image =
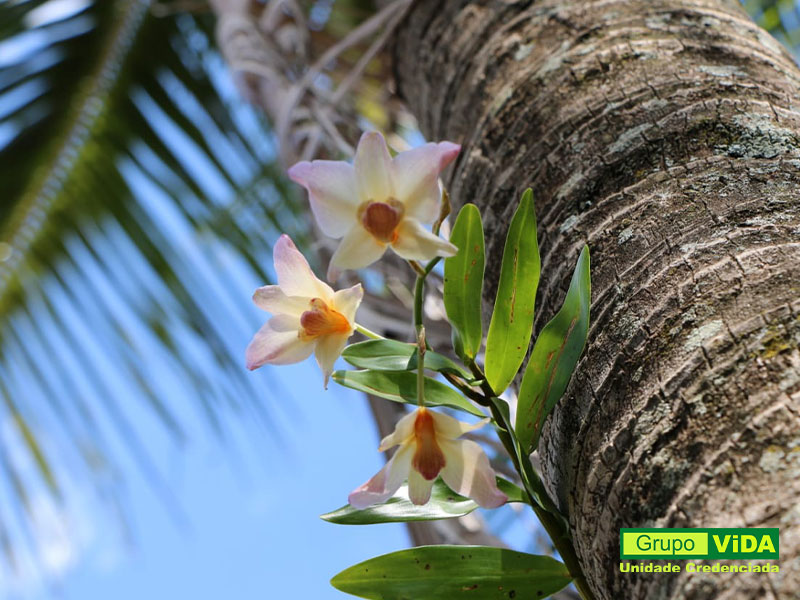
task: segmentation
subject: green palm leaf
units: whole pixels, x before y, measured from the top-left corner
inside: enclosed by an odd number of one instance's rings
[[[172,502],[158,463],[133,421],[142,410],[178,445],[189,437],[186,406],[224,441],[227,412],[251,415],[268,426],[263,388],[243,367],[243,345],[261,323],[257,311],[242,311],[254,284],[269,281],[270,247],[278,231],[287,231],[302,245],[305,225],[278,167],[268,125],[238,98],[211,41],[209,15],[154,18],[142,0],[73,3],[73,13],[55,16],[47,2],[33,1],[0,6],[0,417],[10,433],[0,438],[0,497],[12,498],[16,508],[0,510],[0,550],[11,565],[19,546],[35,545],[24,521],[33,518],[30,498],[44,489],[59,504],[63,478],[95,482],[99,490],[115,471],[119,442],[167,502]],[[22,529],[5,526],[22,518]],[[23,469],[14,457],[28,455]]]

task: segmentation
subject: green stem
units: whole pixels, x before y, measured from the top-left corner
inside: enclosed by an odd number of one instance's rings
[[[438,256],[428,262],[424,268],[424,273],[426,277],[438,263],[442,260],[442,256]]]
[[[425,332],[423,318],[423,310],[424,288],[425,279],[429,271],[424,269],[415,261],[408,261],[418,274],[416,281],[414,293],[414,304],[413,315],[417,346],[418,364],[417,387],[417,400],[420,407],[425,406],[424,395],[424,363],[426,348]]]
[[[587,582],[567,528],[564,521],[541,507],[534,505],[533,510],[544,527],[567,568],[580,595],[585,600],[596,600]]]
[[[417,343],[418,363],[417,396],[419,406],[424,406],[424,361],[427,344],[425,334],[423,311],[424,291],[425,280],[427,276],[441,259],[441,257],[435,257],[423,267],[416,261],[407,261],[417,274],[414,292],[414,300],[413,317]]]
[[[418,275],[415,286],[413,315],[415,331],[416,335],[419,336],[419,328],[423,326],[423,308],[425,273]]]
[[[468,384],[451,373],[446,372],[442,372],[441,375],[457,389],[467,397],[482,406],[486,407],[490,406],[490,402],[480,393],[471,388]]]
[[[491,398],[490,409],[495,420],[500,425],[499,434],[508,438],[507,446],[511,448],[509,452],[514,460],[516,468],[520,474],[525,486],[535,503],[558,518],[563,519],[558,509],[550,498],[540,478],[534,469],[527,454],[521,446],[513,432],[513,428],[498,404],[499,398]]]
[[[379,334],[372,331],[367,328],[360,325],[357,322],[355,325],[355,330],[363,335],[368,338],[377,340],[386,339]]]
[[[516,438],[513,428],[498,404],[499,400],[485,379],[484,374],[474,361],[470,361],[469,367],[477,379],[484,379],[480,387],[490,401],[489,407],[493,417],[498,426],[497,431],[521,478],[531,506],[548,534],[568,569],[583,600],[594,600],[594,596],[588,585],[570,535],[568,523],[560,513],[548,494],[540,478],[534,469],[527,455]]]
[[[419,325],[417,329],[417,343],[418,363],[417,386],[417,393],[418,405],[421,407],[425,406],[424,395],[424,383],[425,379],[424,368],[424,360],[426,351],[425,332],[424,325]]]

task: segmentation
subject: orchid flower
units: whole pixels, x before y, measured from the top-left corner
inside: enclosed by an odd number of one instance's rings
[[[433,483],[440,474],[445,483],[455,492],[471,498],[480,506],[486,508],[495,508],[507,502],[507,496],[497,488],[495,474],[483,449],[475,442],[458,438],[464,434],[485,425],[490,419],[485,419],[474,425],[467,424],[441,413],[430,411],[423,406],[399,420],[393,432],[382,440],[378,450],[384,451],[399,445],[395,454],[377,474],[349,495],[349,504],[359,509],[383,502],[393,496],[407,477],[409,498],[416,505],[426,504],[430,499]]]
[[[357,269],[365,267],[379,259],[389,247],[406,260],[428,260],[438,256],[454,256],[457,251],[457,247],[422,227],[435,221],[440,211],[441,192],[438,180],[439,173],[457,156],[461,146],[448,142],[432,143],[400,153],[392,159],[382,134],[370,131],[362,136],[357,147],[354,165],[341,161],[316,160],[299,162],[288,170],[290,178],[308,190],[311,207],[321,230],[328,236],[342,239],[331,260],[327,278],[334,281],[341,269]]]
[[[360,284],[334,292],[331,287],[317,278],[310,268],[308,262],[285,233],[274,246],[273,259],[279,285],[264,286],[254,291],[253,300],[258,307],[275,315],[255,334],[246,351],[246,368],[253,370],[265,364],[290,364],[302,361],[315,351],[317,361],[323,372],[326,387],[335,362],[355,328],[355,314],[364,294]]]

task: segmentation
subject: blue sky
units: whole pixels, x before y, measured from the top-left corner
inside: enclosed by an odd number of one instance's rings
[[[92,489],[88,479],[64,468],[73,459],[59,455],[59,444],[47,435],[64,424],[50,422],[37,433],[58,461],[65,502],[59,507],[43,489],[34,490],[33,504],[37,522],[29,536],[19,520],[12,526],[14,539],[32,539],[38,559],[22,556],[20,572],[14,576],[0,566],[0,597],[39,600],[54,598],[89,600],[191,597],[198,600],[224,598],[344,598],[327,583],[336,572],[372,556],[408,546],[404,526],[344,527],[323,522],[318,515],[346,504],[347,494],[382,466],[375,429],[363,395],[335,386],[323,392],[321,375],[313,360],[283,369],[265,368],[248,375],[269,423],[261,423],[243,400],[241,412],[219,410],[227,436],[221,441],[202,418],[163,350],[131,308],[139,285],[144,285],[172,316],[176,311],[158,279],[129,252],[128,265],[105,265],[127,273],[128,289],[109,289],[100,264],[77,237],[66,242],[79,270],[95,283],[130,335],[130,344],[111,353],[96,343],[88,320],[96,301],[89,290],[77,289],[74,301],[66,301],[60,283],[37,281],[43,295],[57,300],[69,318],[67,325],[83,346],[77,351],[102,368],[111,402],[124,414],[149,455],[151,470],[143,469],[110,421],[100,422],[120,477]],[[171,241],[176,265],[191,264],[204,277],[190,284],[216,288],[215,272],[225,272],[232,285],[216,294],[212,311],[230,352],[244,368],[244,348],[260,322],[269,317],[254,307],[249,297],[260,282],[226,241],[199,236],[147,175],[128,162],[120,165],[143,210],[150,211],[163,234]],[[235,194],[220,175],[145,94],[139,93],[133,101],[185,162],[208,197],[224,205]],[[117,365],[133,356],[150,384],[172,400],[170,407],[188,435],[182,444],[169,434]],[[226,137],[202,120],[232,177],[245,182],[265,159],[225,152]],[[113,219],[86,235],[104,260],[112,261],[129,242]],[[35,31],[4,42],[2,51],[8,61],[18,54],[43,52],[53,40]],[[31,26],[81,11],[89,4],[84,0],[52,0],[31,18]],[[46,401],[41,386],[30,380],[31,374],[20,368],[2,376],[35,407]],[[20,451],[9,459],[21,472],[36,472],[13,429],[0,422],[7,445]],[[203,119],[205,112],[165,73],[163,84],[192,118]],[[15,94],[0,97],[0,115],[36,98],[37,89],[22,88]],[[186,354],[198,358],[197,369],[215,369],[206,349],[188,334],[185,338]],[[229,74],[218,65],[209,65],[209,74],[228,96],[235,94]],[[120,487],[123,518],[117,521],[102,494]],[[132,149],[152,173],[160,173],[158,161],[143,148]],[[245,129],[264,135],[248,107],[239,106],[234,115],[254,123]],[[44,324],[44,338],[55,348],[64,348],[60,333]],[[66,369],[75,368],[73,352],[56,352]],[[28,304],[32,314],[46,310],[35,294]],[[269,139],[258,144],[270,153]],[[24,338],[24,324],[13,324]]]
[[[231,419],[231,443],[226,448],[211,434],[196,436],[178,452],[144,414],[138,423],[165,472],[182,518],[176,518],[132,464],[126,470],[133,545],[127,548],[114,526],[86,515],[88,533],[80,534],[70,565],[45,588],[36,580],[10,597],[90,600],[192,597],[196,599],[248,598],[346,598],[330,586],[327,580],[341,569],[375,555],[408,546],[407,535],[402,524],[361,527],[338,526],[320,520],[317,515],[345,504],[347,493],[371,476],[382,464],[374,428],[363,395],[333,386],[323,393],[320,373],[312,360],[300,365],[253,373],[265,387],[265,399],[277,376],[292,395],[279,399],[282,408],[273,412],[281,439],[251,421]]]

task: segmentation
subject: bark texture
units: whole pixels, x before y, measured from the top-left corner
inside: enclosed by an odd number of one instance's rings
[[[587,241],[592,251],[593,304],[589,346],[568,394],[548,423],[540,448],[548,487],[568,515],[589,581],[600,598],[796,598],[800,585],[800,118],[800,72],[784,48],[747,18],[736,2],[717,0],[480,1],[417,1],[401,28],[394,51],[398,86],[430,139],[450,139],[465,145],[447,184],[455,201],[478,203],[487,227],[488,277],[485,299],[491,307],[505,230],[523,188],[534,187],[543,260],[537,331],[561,303],[580,245]],[[659,576],[619,572],[619,527],[652,526],[780,526],[780,574],[706,574]]]

